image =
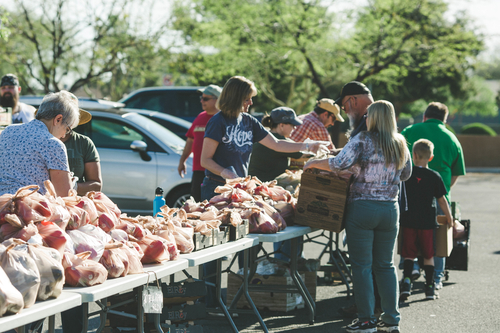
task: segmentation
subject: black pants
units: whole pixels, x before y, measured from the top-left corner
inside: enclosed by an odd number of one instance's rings
[[[201,201],[201,185],[205,176],[205,172],[203,171],[193,171],[193,174],[191,184],[191,195],[197,203]]]

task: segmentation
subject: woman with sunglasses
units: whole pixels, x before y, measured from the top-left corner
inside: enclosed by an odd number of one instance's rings
[[[53,183],[57,196],[67,196],[72,186],[66,149],[60,139],[70,133],[72,129],[78,125],[80,116],[77,99],[74,95],[66,91],[61,91],[57,93],[51,93],[45,96],[36,114],[36,118],[28,123],[11,125],[6,128],[0,135],[0,195],[7,193],[13,194],[21,187],[31,185],[38,185],[42,194],[46,192],[44,181],[49,180]]]
[[[398,133],[393,105],[386,101],[376,101],[367,108],[367,131],[361,132],[350,140],[336,157],[306,162],[305,168],[317,168],[330,171],[349,170],[354,173],[354,180],[350,187],[345,215],[345,223],[346,237],[351,265],[355,291],[355,299],[359,317],[352,324],[347,326],[347,332],[363,332],[367,333],[380,331],[391,332],[399,332],[400,314],[398,308],[399,299],[396,270],[393,260],[394,248],[397,237],[399,224],[398,185],[410,177],[412,169],[410,155],[404,137]],[[375,301],[372,270],[375,274],[383,312],[377,327],[377,319],[374,314]]]

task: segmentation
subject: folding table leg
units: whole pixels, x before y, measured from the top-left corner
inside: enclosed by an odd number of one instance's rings
[[[143,308],[142,301],[143,286],[138,286],[140,287],[134,288],[134,290],[137,296],[137,332],[140,333],[144,333],[144,312]]]
[[[99,333],[103,331],[104,329],[107,318],[108,309],[107,302],[107,298],[103,298],[102,300],[96,301],[96,305],[97,304],[101,307],[100,316],[100,324],[96,331],[96,333]]]
[[[49,316],[49,321],[48,319],[49,325],[49,327],[48,332],[50,333],[54,333],[55,331],[55,315],[51,315],[53,316]]]
[[[220,258],[216,260],[217,267],[216,274],[216,284],[215,282],[216,290],[216,297],[224,314],[226,318],[229,322],[233,330],[233,332],[237,333],[239,332],[235,324],[222,299],[221,287],[222,277],[221,279],[222,271],[222,262],[221,258]]]
[[[83,318],[82,329],[82,333],[87,333],[88,329],[89,311],[89,303],[82,303],[83,312],[85,316],[85,318]]]
[[[255,314],[258,319],[261,326],[266,333],[268,332],[267,326],[265,324],[248,291],[249,271],[249,256],[248,249],[244,249],[244,272],[243,291],[246,298],[248,302]]]
[[[315,319],[315,314],[316,308],[314,300],[313,300],[297,270],[298,267],[297,262],[298,258],[296,254],[298,246],[298,238],[291,238],[291,257],[290,264],[291,276],[298,290],[302,296],[304,300],[305,304],[309,311],[310,317],[310,324],[313,324]]]

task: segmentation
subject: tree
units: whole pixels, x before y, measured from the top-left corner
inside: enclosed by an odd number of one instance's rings
[[[208,67],[213,79],[221,81],[236,73],[248,76],[255,81],[267,99],[266,110],[277,105],[288,105],[299,111],[307,111],[317,97],[337,97],[343,84],[354,79],[369,84],[376,99],[384,98],[393,101],[399,113],[404,105],[420,99],[438,99],[442,101],[461,96],[469,96],[475,93],[464,88],[469,80],[468,71],[473,68],[475,58],[482,48],[482,36],[475,33],[468,18],[462,13],[452,20],[444,19],[447,6],[442,0],[373,0],[353,14],[355,28],[347,29],[342,23],[341,16],[327,10],[329,5],[321,1],[289,0],[248,0],[240,2],[207,0],[194,0],[190,2],[178,2],[175,7],[173,28],[179,30],[191,49],[185,55],[189,62],[182,65],[189,74],[207,84],[205,71]]]
[[[60,0],[54,2],[39,0],[16,0],[17,11],[11,13],[12,25],[16,26],[16,32],[8,42],[2,42],[3,49],[2,60],[14,68],[15,72],[22,76],[34,79],[35,83],[28,79],[24,79],[27,90],[33,92],[38,85],[44,92],[57,91],[66,85],[71,92],[91,84],[96,84],[106,76],[120,71],[125,72],[136,70],[137,58],[142,58],[142,62],[156,61],[151,55],[160,48],[159,40],[165,31],[165,21],[157,27],[153,27],[147,17],[140,17],[134,14],[135,8],[153,8],[148,1],[133,2],[126,0],[112,0],[103,2],[95,9],[95,3],[89,0],[85,2]],[[78,10],[78,20],[70,19],[70,13]]]

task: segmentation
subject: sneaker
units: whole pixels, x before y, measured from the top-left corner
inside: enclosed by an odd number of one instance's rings
[[[443,288],[443,285],[441,281],[437,282],[435,282],[435,289],[438,290]]]
[[[400,302],[402,302],[406,301],[411,294],[412,284],[410,278],[406,278],[402,281],[400,289]]]
[[[377,332],[376,320],[367,321],[363,321],[363,322],[358,319],[355,319],[351,324],[346,327],[346,331],[349,332],[373,333]]]
[[[400,333],[399,327],[396,323],[395,325],[387,324],[385,322],[381,321],[377,323],[377,331],[380,332],[399,333]]]
[[[411,280],[412,282],[415,281],[420,278],[421,275],[419,270],[414,270],[412,271]]]
[[[343,317],[350,318],[356,318],[357,316],[357,308],[356,304],[352,304],[352,305],[340,308],[338,311]]]
[[[439,296],[437,292],[435,290],[435,284],[433,283],[429,285],[425,285],[425,291],[426,299],[430,299],[433,300],[438,298]]]

